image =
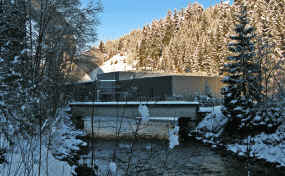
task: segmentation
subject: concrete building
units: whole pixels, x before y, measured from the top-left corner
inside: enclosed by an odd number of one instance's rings
[[[176,75],[157,73],[130,72],[129,72],[113,72],[109,73],[98,75],[97,85],[101,85],[99,87],[102,99],[102,100],[106,99],[131,100],[149,99],[156,100],[164,100],[168,99],[172,97],[183,98],[188,97],[193,97],[199,95],[210,95],[216,97],[221,97],[220,90],[223,85],[221,81],[221,78],[212,76],[201,76],[182,74],[174,74]]]
[[[98,75],[98,79],[96,81],[92,81],[70,84],[68,92],[72,92],[71,95],[75,100],[94,101],[126,101],[124,100],[133,101],[147,101],[154,100],[152,101],[177,99],[182,100],[189,100],[189,98],[201,95],[209,95],[220,98],[221,97],[220,90],[223,85],[221,81],[221,78],[212,76],[203,76],[176,74],[147,73],[139,72],[112,72]]]

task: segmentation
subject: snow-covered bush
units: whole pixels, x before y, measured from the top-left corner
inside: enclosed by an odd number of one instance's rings
[[[216,141],[218,137],[219,138],[223,131],[226,124],[227,124],[228,120],[223,114],[221,110],[222,107],[221,106],[217,106],[213,108],[211,113],[206,116],[198,125],[195,130],[190,133],[192,133],[197,136],[198,139],[201,139],[201,135],[205,140],[212,141]]]
[[[273,133],[281,123],[282,121],[282,115],[281,108],[275,103],[271,102],[255,108],[255,116],[251,118],[249,117],[242,120],[242,124],[244,128],[246,128],[251,131],[256,133],[261,131],[269,133]]]

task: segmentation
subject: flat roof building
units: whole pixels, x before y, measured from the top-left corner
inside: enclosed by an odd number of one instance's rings
[[[133,72],[113,72],[109,73],[98,75],[98,82],[102,82],[100,84],[103,92],[105,81],[108,80],[116,81],[115,84],[120,95],[120,99],[124,97],[131,100],[145,97],[152,98],[160,100],[164,100],[170,97],[187,97],[201,95],[210,95],[216,97],[221,97],[220,90],[223,85],[220,77],[214,76],[200,76],[188,74],[175,74],[155,73]],[[115,92],[112,93],[116,94]]]

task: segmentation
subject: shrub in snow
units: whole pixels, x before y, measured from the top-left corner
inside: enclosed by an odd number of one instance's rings
[[[211,142],[213,142],[217,140],[217,139],[222,133],[226,124],[227,124],[228,120],[228,118],[224,116],[221,110],[223,108],[220,106],[216,106],[218,107],[214,107],[211,113],[206,116],[198,125],[194,131],[191,131],[198,137],[196,138],[201,138],[198,136],[202,136],[208,140],[207,142],[213,141]]]
[[[223,128],[227,122],[228,120],[228,118],[227,118],[222,114],[221,109],[223,107],[219,106],[216,106],[218,107],[214,107],[213,111],[204,118],[198,125],[196,129],[199,131],[204,132],[206,132],[219,133]]]
[[[282,166],[285,166],[285,155],[284,151],[285,147],[285,125],[283,122],[277,129],[274,134],[268,134],[262,133],[252,137],[251,142],[249,154],[251,157],[255,157],[260,159],[264,159],[269,162],[276,163]],[[231,151],[240,155],[246,155],[248,139],[243,139],[240,143],[232,144],[227,145],[227,149]]]
[[[246,118],[242,120],[242,124],[243,126],[247,126],[248,130],[252,131],[257,132],[263,131],[269,133],[273,133],[281,123],[282,119],[281,117],[282,115],[281,109],[277,104],[271,103],[265,103],[267,104],[255,108],[256,112],[256,115],[252,118]]]

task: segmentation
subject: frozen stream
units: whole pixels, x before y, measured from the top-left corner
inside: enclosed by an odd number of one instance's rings
[[[197,175],[202,176],[247,176],[246,161],[242,161],[230,155],[222,155],[221,152],[217,152],[206,146],[196,143],[189,142],[176,147],[171,150],[169,150],[167,141],[144,140],[136,141],[133,148],[131,148],[133,141],[123,140],[101,140],[96,139],[94,142],[94,152],[95,162],[104,173],[108,170],[110,161],[113,159],[115,162],[117,167],[118,175],[144,176],[175,176],[193,176]],[[256,175],[260,176],[271,175],[271,176],[278,175],[285,175],[285,174],[278,170],[255,164],[249,168],[251,168],[251,176]],[[82,155],[80,163],[90,163],[92,151],[90,147],[88,155]]]

